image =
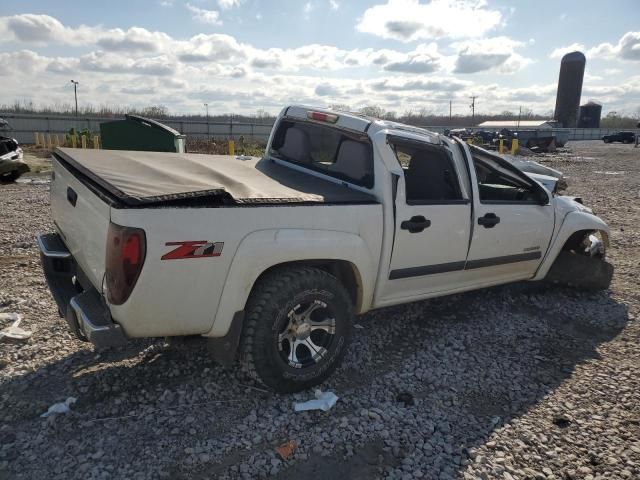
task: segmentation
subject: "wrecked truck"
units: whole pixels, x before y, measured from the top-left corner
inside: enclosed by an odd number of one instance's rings
[[[0,117],[0,183],[13,182],[23,174],[29,171],[29,167],[24,161],[23,156],[23,152],[15,138],[8,136],[12,129],[8,122]]]
[[[407,125],[318,108],[294,105],[284,108],[276,120],[263,157],[74,149],[58,148],[53,154],[51,208],[56,231],[37,237],[45,275],[60,312],[77,337],[101,347],[125,344],[130,338],[198,335],[206,338],[216,359],[228,364],[237,360],[260,384],[279,392],[295,392],[318,384],[330,376],[342,360],[351,337],[354,316],[373,309],[518,281],[548,281],[585,288],[606,289],[614,269],[605,259],[609,227],[576,199],[555,194],[502,158],[480,149],[471,149],[463,141]]]
[[[23,152],[18,143],[15,139],[8,137],[0,136],[0,182],[4,183],[9,182],[13,182],[23,174],[29,171],[29,167],[24,161],[23,156]]]

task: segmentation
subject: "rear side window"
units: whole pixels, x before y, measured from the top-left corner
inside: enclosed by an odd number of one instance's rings
[[[278,127],[273,140],[270,153],[274,157],[289,161],[346,181],[369,188],[373,187],[373,155],[371,145],[366,135],[360,135],[335,128],[308,122],[298,122],[287,120],[283,120]]]
[[[390,144],[404,172],[406,191],[406,204],[423,204],[456,203],[465,201],[461,192],[458,178],[451,153],[445,148],[440,146],[390,139]]]

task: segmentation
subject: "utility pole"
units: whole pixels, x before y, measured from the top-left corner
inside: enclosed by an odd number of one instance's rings
[[[470,99],[471,99],[471,103],[470,107],[472,110],[472,124],[475,124],[475,100],[479,97],[475,96],[471,96]]]
[[[449,120],[451,124],[452,118],[452,102],[450,99],[449,104]]]
[[[74,86],[75,107],[75,115],[77,120],[78,114],[78,110],[77,91],[77,85],[80,83],[76,81],[75,82],[72,78],[71,82]]]
[[[521,116],[522,112],[522,108],[520,105],[519,109],[519,113],[518,117],[517,128],[521,127],[520,126]]]
[[[208,103],[204,103],[204,104],[206,111],[207,132],[207,137],[210,142],[210,135],[209,118],[208,107]]]

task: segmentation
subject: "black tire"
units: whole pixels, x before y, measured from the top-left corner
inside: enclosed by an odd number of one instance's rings
[[[608,289],[611,283],[614,269],[612,265],[601,258],[593,257],[572,252],[562,251],[557,257],[546,276],[545,281],[552,284],[565,286],[588,290],[598,291]]]
[[[247,303],[241,341],[241,357],[244,367],[256,381],[277,392],[288,393],[300,391],[319,384],[331,375],[341,362],[350,339],[353,314],[351,301],[347,292],[336,277],[320,269],[307,267],[285,267],[269,273],[257,282]],[[292,344],[287,335],[296,343],[305,341],[295,336],[300,330],[292,334],[287,327],[302,316],[303,310],[308,312],[309,324],[323,324],[333,321],[333,326],[309,330],[308,338],[315,347],[322,346],[314,359],[312,349],[303,343],[296,345],[291,353]],[[325,320],[318,320],[328,314]]]
[[[17,171],[14,171],[0,175],[0,182],[3,183],[11,183],[18,179],[21,175],[21,173]]]

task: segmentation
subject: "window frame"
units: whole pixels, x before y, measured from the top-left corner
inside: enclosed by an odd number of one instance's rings
[[[480,186],[481,184],[478,178],[476,166],[476,157],[485,157],[491,162],[494,162],[515,176],[522,184],[522,188],[528,188],[535,195],[544,194],[547,200],[544,205],[548,205],[551,200],[545,190],[534,180],[530,178],[524,173],[508,162],[490,152],[475,146],[470,146],[470,153],[475,175],[475,182],[478,189],[478,200],[480,204],[487,205],[535,205],[542,206],[541,201],[535,199],[519,200],[483,200],[481,196]],[[480,158],[480,162],[487,168],[498,173],[501,173],[491,166],[489,162],[484,161]]]
[[[370,174],[365,175],[361,181],[340,173],[329,170],[328,168],[318,167],[313,163],[305,163],[296,161],[282,155],[271,144],[268,154],[277,159],[330,177],[343,182],[348,183],[369,189],[373,188],[375,184],[375,166],[373,148],[372,142],[366,133],[351,130],[343,127],[339,127],[316,121],[302,119],[295,117],[283,117],[277,127],[274,137],[282,127],[284,123],[288,123],[292,124],[289,128],[293,127],[297,124],[309,125],[334,131],[340,133],[340,138],[333,156],[332,166],[336,163],[338,154],[342,143],[346,140],[351,140],[367,145],[369,150]]]
[[[389,134],[386,139],[387,143],[392,151],[400,167],[403,171],[403,177],[405,181],[405,187],[404,198],[405,204],[410,206],[431,205],[467,205],[471,203],[471,198],[465,198],[465,194],[461,187],[462,181],[460,174],[453,158],[453,154],[446,144],[435,144],[397,135]],[[456,173],[454,178],[455,184],[454,188],[460,197],[459,199],[443,200],[430,200],[426,199],[416,200],[411,200],[407,198],[406,180],[406,171],[400,162],[394,146],[397,144],[404,145],[440,153],[441,152],[445,153],[452,169]]]

